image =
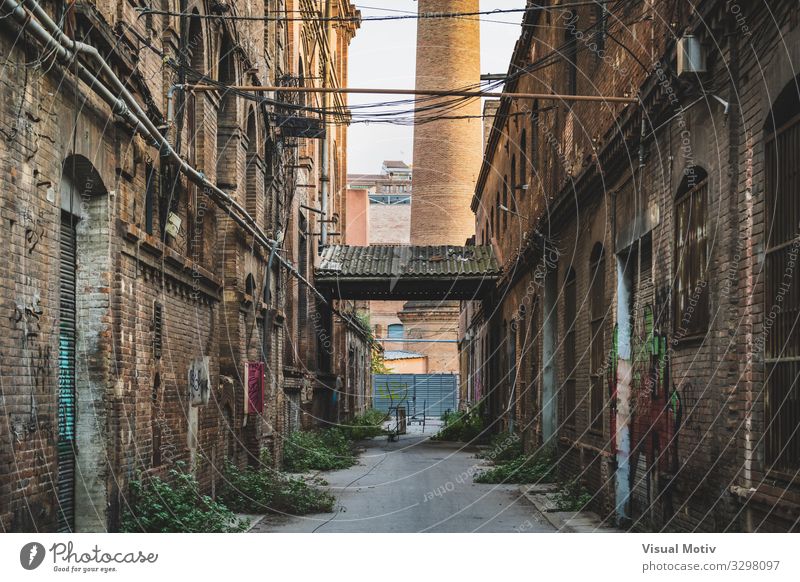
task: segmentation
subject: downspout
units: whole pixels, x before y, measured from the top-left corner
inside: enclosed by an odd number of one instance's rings
[[[322,213],[320,246],[327,247],[328,227],[328,204],[330,172],[328,131],[327,122],[327,111],[329,103],[329,95],[326,91],[322,96],[323,101],[322,124],[324,132],[321,142],[321,207]],[[327,88],[330,69],[330,43],[331,21],[330,17],[331,11],[331,0],[325,0],[325,45],[327,52],[324,59],[322,87]]]

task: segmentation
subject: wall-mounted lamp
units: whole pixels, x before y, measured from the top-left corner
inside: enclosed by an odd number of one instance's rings
[[[527,220],[529,218],[509,208],[502,204],[498,205],[499,210],[509,213],[524,219]]]

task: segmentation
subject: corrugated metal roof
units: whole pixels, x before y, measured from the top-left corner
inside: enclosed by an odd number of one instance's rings
[[[501,271],[491,246],[447,246],[375,245],[365,247],[334,245],[323,249],[320,266],[317,270],[317,277],[329,276],[374,278],[393,277],[405,277],[470,276],[474,277],[498,275]]]
[[[406,359],[422,358],[426,356],[420,353],[408,351],[398,350],[392,350],[390,351],[385,351],[383,356],[385,361],[390,361]]]

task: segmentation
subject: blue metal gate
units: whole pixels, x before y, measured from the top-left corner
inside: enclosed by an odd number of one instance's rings
[[[391,374],[387,375],[373,375],[373,408],[387,412],[391,406],[405,406],[408,417],[439,417],[447,411],[456,411],[458,406],[458,374]]]

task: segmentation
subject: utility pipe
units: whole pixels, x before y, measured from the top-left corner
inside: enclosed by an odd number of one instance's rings
[[[183,173],[194,183],[203,188],[205,193],[240,226],[254,237],[255,241],[271,251],[277,247],[278,243],[266,236],[250,215],[226,193],[207,180],[204,174],[198,171],[181,158],[143,111],[136,100],[124,86],[97,50],[93,46],[69,39],[35,0],[0,0],[0,5],[8,7],[10,15],[16,20],[23,30],[27,30],[47,48],[52,48],[61,60],[71,64],[79,53],[92,57],[100,66],[101,71],[105,73],[124,100],[116,96],[95,75],[79,62],[75,63],[78,75],[85,82],[111,107],[113,112],[123,117],[133,126],[134,130],[148,138],[165,152],[176,162]],[[328,300],[284,258],[276,254],[279,261],[300,281],[308,287],[323,303],[328,304]],[[348,316],[334,310],[343,320],[360,330],[360,326]],[[42,24],[31,19],[23,4],[33,13]],[[238,211],[242,216],[231,211]]]
[[[329,142],[327,123],[327,111],[329,104],[328,91],[323,91],[322,95],[323,99],[322,124],[324,133],[320,144],[322,159],[321,178],[321,211],[324,218],[328,218],[328,204],[330,173],[329,150]],[[325,30],[325,47],[327,50],[327,55],[323,55],[324,60],[322,86],[323,89],[327,89],[328,76],[330,72],[330,39],[331,25],[330,21],[331,5],[331,0],[325,0],[325,15],[326,19]],[[323,248],[327,245],[328,233],[327,223],[321,224],[320,243]]]

